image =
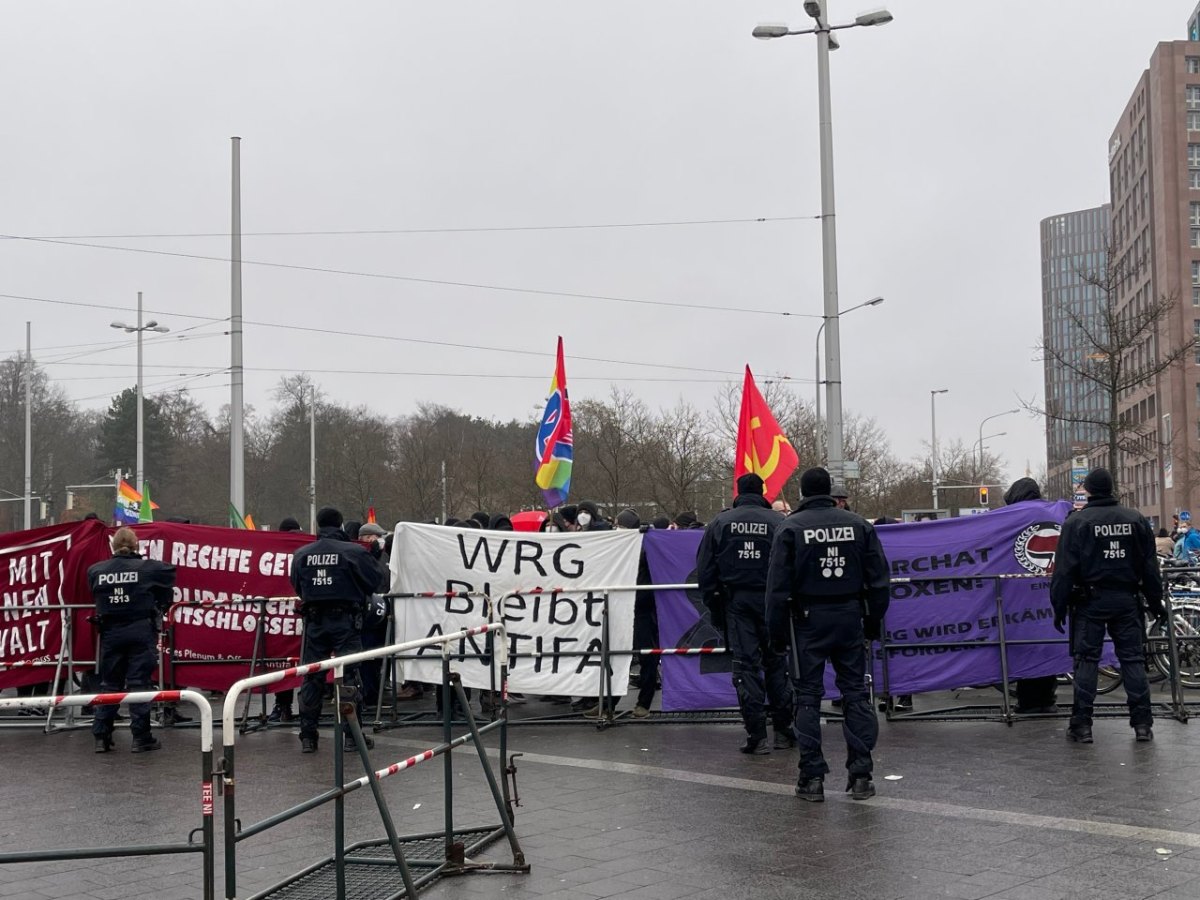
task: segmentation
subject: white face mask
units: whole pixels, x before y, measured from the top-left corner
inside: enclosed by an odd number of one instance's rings
[[[587,528],[590,524],[592,520],[590,513],[586,512],[581,512],[577,514],[577,524],[582,528]]]

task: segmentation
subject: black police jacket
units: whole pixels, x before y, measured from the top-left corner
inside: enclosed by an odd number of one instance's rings
[[[377,591],[383,582],[382,570],[370,552],[360,544],[350,541],[344,531],[339,528],[321,528],[318,540],[300,548],[293,557],[290,575],[291,582],[300,598],[301,609],[315,608],[322,610],[342,609],[353,612],[363,612],[371,594]]]
[[[1147,520],[1137,511],[1120,505],[1114,497],[1091,497],[1086,506],[1069,517],[1064,524],[1058,541],[1050,587],[1051,601],[1057,618],[1064,619],[1071,604],[1072,589],[1078,587],[1098,591],[1142,593],[1150,611],[1157,615],[1163,611],[1163,583],[1157,559],[1153,532]]]
[[[156,560],[145,559],[138,555],[122,553],[110,559],[90,566],[87,573],[88,583],[102,624],[115,624],[145,618],[154,620],[168,609],[172,601],[176,574],[175,567]]]
[[[765,588],[773,538],[782,520],[761,494],[742,494],[735,499],[732,507],[717,514],[706,527],[697,552],[697,576],[700,589],[708,604],[721,595],[729,599],[735,591],[761,591]]]
[[[772,550],[766,591],[767,625],[774,641],[787,641],[789,614],[809,604],[854,599],[864,604],[864,621],[876,624],[882,621],[889,602],[889,567],[874,527],[859,515],[837,508],[832,496],[814,496],[802,501],[795,512],[783,520],[776,532]]]

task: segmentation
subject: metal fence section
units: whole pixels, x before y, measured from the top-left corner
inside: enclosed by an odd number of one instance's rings
[[[202,862],[204,900],[213,900],[215,845],[213,818],[213,715],[211,705],[202,694],[187,690],[107,693],[67,696],[27,697],[0,700],[0,709],[48,706],[52,708],[128,703],[177,702],[190,703],[198,709],[200,721],[201,777],[201,825],[189,834],[187,840],[178,842],[108,847],[74,848],[5,852],[0,854],[0,865],[12,863],[108,858],[176,854],[201,854]],[[198,832],[201,837],[199,844],[193,839]]]
[[[447,634],[356,653],[242,679],[229,689],[223,713],[223,755],[217,771],[224,801],[225,897],[236,898],[238,843],[330,802],[334,804],[333,855],[254,896],[294,900],[307,897],[339,897],[370,888],[389,898],[415,897],[418,887],[442,876],[477,871],[529,871],[514,828],[515,791],[510,795],[507,778],[497,779],[482,737],[495,730],[499,738],[499,757],[505,773],[515,775],[514,760],[504,767],[506,753],[508,656],[503,624],[491,623]],[[236,814],[235,776],[236,708],[240,694],[286,679],[334,670],[338,713],[334,737],[334,784],[329,790],[243,828]],[[394,656],[427,647],[440,647],[445,695],[442,743],[380,769],[373,767],[357,715],[353,694],[343,696],[342,675],[345,666]],[[400,836],[380,787],[381,781],[439,756],[444,759],[445,827],[442,832]],[[482,727],[474,720],[458,674],[450,669],[451,645],[476,635],[496,636],[493,666],[498,670],[501,716]],[[501,821],[497,824],[460,829],[454,822],[453,803],[454,778],[452,751],[469,743],[474,745]],[[346,845],[344,806],[346,796],[363,787],[371,789],[387,838]],[[468,857],[502,836],[507,838],[514,858],[511,864],[473,862]],[[351,781],[345,778],[343,740],[348,731],[364,769],[364,775]],[[455,737],[452,732],[450,692],[464,710],[468,732]],[[439,840],[441,852],[432,856],[428,851],[432,841]],[[426,870],[414,877],[414,867]]]

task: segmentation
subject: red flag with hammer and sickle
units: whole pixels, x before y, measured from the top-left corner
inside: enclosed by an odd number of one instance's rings
[[[734,479],[736,495],[736,481],[742,474],[753,473],[759,475],[764,481],[764,496],[769,501],[773,500],[799,463],[798,455],[784,434],[756,386],[748,364],[745,373],[735,457]]]

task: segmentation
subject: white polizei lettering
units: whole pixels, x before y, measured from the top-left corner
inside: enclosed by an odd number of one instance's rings
[[[100,573],[97,577],[97,583],[100,585],[111,585],[137,583],[138,579],[138,573],[133,570],[128,572]]]
[[[802,533],[804,544],[821,543],[854,542],[854,526],[835,526],[833,527],[823,527],[804,529]]]
[[[1131,523],[1118,523],[1114,524],[1103,524],[1094,526],[1094,536],[1099,537],[1106,537],[1125,536],[1132,535],[1132,527]]]
[[[305,564],[309,566],[330,566],[337,565],[339,561],[339,554],[314,554],[305,557]]]
[[[755,535],[766,536],[768,532],[767,523],[741,522],[730,522],[729,527],[730,533],[736,534]]]

